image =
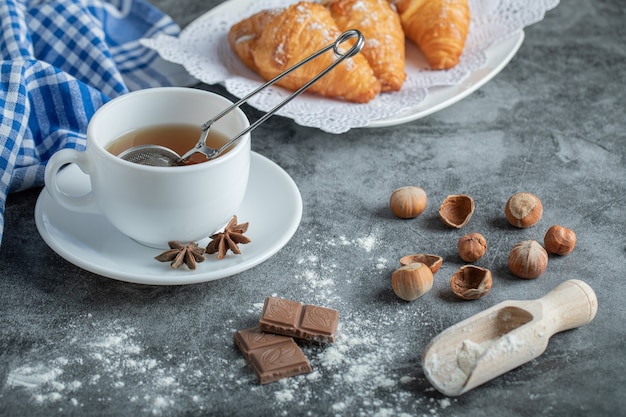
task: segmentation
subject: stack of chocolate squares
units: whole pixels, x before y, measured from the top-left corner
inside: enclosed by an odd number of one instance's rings
[[[311,305],[304,305],[299,302],[273,297],[266,297],[261,317],[259,321],[260,326],[237,331],[234,336],[234,341],[256,374],[260,384],[266,384],[284,378],[311,372],[312,368],[299,346],[295,343],[294,338],[325,343],[334,343],[339,320],[339,311],[323,307]]]

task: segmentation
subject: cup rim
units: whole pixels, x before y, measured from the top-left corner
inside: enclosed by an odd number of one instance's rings
[[[91,144],[93,149],[92,150],[105,157],[104,158],[127,167],[132,167],[136,169],[149,171],[160,172],[166,171],[172,173],[171,169],[174,168],[178,171],[185,172],[196,170],[202,170],[207,168],[225,163],[234,157],[246,148],[246,142],[251,141],[251,134],[249,132],[242,136],[232,147],[229,152],[214,159],[200,163],[174,167],[166,167],[143,165],[128,161],[118,157],[109,152],[101,143],[89,140],[92,135],[94,122],[110,107],[122,101],[128,100],[141,95],[146,95],[157,94],[165,92],[182,92],[186,94],[211,95],[232,105],[233,102],[220,94],[205,90],[188,87],[153,87],[134,91],[124,94],[113,99],[106,103],[97,110],[89,121],[87,129],[87,150]],[[246,115],[239,107],[232,111],[236,113],[245,121],[243,130],[249,126],[249,121]],[[207,114],[207,120],[211,117]]]

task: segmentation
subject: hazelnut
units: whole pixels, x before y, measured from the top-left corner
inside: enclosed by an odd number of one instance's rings
[[[575,232],[568,228],[558,225],[552,225],[547,231],[544,237],[544,245],[547,251],[553,254],[564,256],[571,253],[574,249],[577,240]]]
[[[543,212],[542,204],[538,197],[533,194],[526,192],[520,192],[511,196],[507,201],[505,205],[505,215],[510,224],[518,228],[527,228],[533,226],[541,219]]]
[[[474,200],[468,195],[460,194],[462,195],[450,195],[446,197],[439,208],[439,216],[442,222],[448,226],[455,228],[460,228],[467,224],[474,212],[475,208]]]
[[[487,247],[487,243],[485,237],[479,233],[470,233],[460,238],[457,243],[458,251],[459,256],[466,262],[475,262],[485,255]]]
[[[508,267],[513,274],[521,278],[528,279],[533,279],[538,277],[546,270],[548,259],[548,255],[545,249],[535,240],[526,240],[516,244],[510,252],[508,259]]]
[[[408,186],[406,187],[398,188],[391,194],[389,202],[390,207],[393,213],[398,217],[406,219],[416,217],[422,213],[425,209],[427,204],[427,197],[425,192],[422,188],[414,186]]]
[[[408,255],[401,258],[400,261],[401,266],[405,266],[417,262],[425,264],[429,267],[432,273],[435,274],[440,268],[443,262],[443,258],[439,256],[430,254],[411,254],[413,255]]]
[[[429,267],[422,263],[414,263],[400,267],[392,273],[392,286],[393,290],[398,297],[406,301],[413,301],[422,296],[432,288],[433,284],[433,275]]]
[[[492,275],[490,270],[472,265],[464,265],[451,277],[450,284],[452,292],[460,298],[466,300],[472,300],[480,298],[487,294],[490,290],[492,286]]]

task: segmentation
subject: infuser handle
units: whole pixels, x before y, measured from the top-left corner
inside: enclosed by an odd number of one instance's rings
[[[265,121],[280,109],[306,90],[314,83],[338,65],[344,60],[357,54],[364,47],[365,40],[362,34],[357,30],[352,29],[343,33],[332,43],[309,56],[254,90],[244,97],[202,125],[202,133],[199,141],[196,147],[189,153],[194,153],[198,149],[205,148],[205,142],[212,124],[233,110],[236,109],[262,90],[272,85],[290,73],[329,50],[333,48],[335,55],[339,58],[331,64],[280,103],[273,108],[254,123],[239,133],[215,152],[215,156],[221,154],[243,136],[253,130]],[[356,37],[356,43],[343,54],[340,50],[340,45],[348,40]],[[181,158],[182,161],[187,158],[188,153]]]

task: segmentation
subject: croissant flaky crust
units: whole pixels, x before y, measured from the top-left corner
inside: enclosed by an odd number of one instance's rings
[[[365,43],[362,52],[372,68],[382,87],[382,91],[396,91],[400,90],[406,78],[405,69],[405,37],[398,14],[393,9],[387,0],[331,0],[326,2],[333,18],[340,30],[345,31],[351,29],[357,29],[364,35]]]
[[[424,54],[433,70],[448,69],[457,65],[464,48],[470,22],[470,12],[468,0],[397,0],[396,5],[406,37],[415,42]]]
[[[327,8],[317,3],[301,2],[284,9],[262,11],[243,20],[231,27],[228,37],[229,44],[243,63],[261,76],[264,80],[269,80],[319,50],[335,41],[341,33]],[[360,103],[370,102],[381,90],[381,85],[362,53],[348,58],[311,86],[308,91],[329,97]],[[334,52],[330,50],[281,79],[277,84],[291,90],[296,90],[310,80],[336,60]]]

